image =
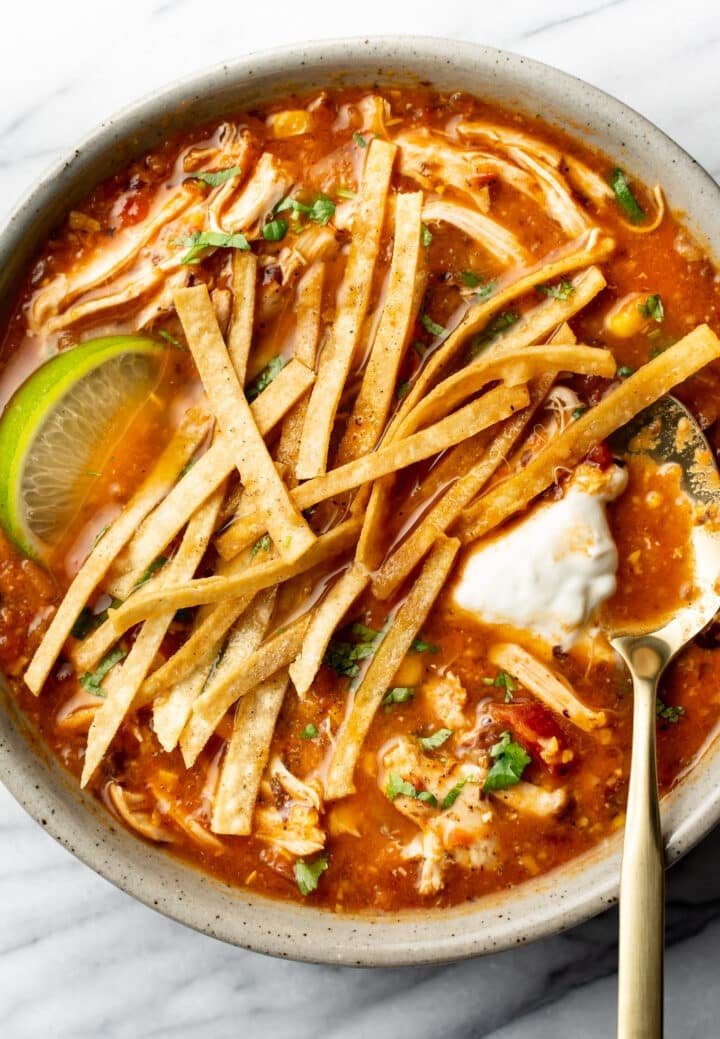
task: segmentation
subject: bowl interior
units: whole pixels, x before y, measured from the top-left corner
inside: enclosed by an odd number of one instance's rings
[[[126,166],[135,156],[157,145],[170,132],[257,105],[261,101],[323,86],[428,83],[443,91],[465,90],[508,107],[539,115],[604,151],[647,183],[661,182],[672,209],[686,213],[689,227],[713,255],[720,253],[720,192],[709,176],[673,142],[636,113],[590,85],[517,55],[453,41],[410,38],[341,40],[275,51],[218,67],[173,86],[111,118],[46,175],[16,209],[0,238],[0,298],[7,306],[36,249],[65,213],[102,179]],[[227,941],[272,954],[329,963],[393,965],[442,961],[501,949],[560,930],[600,911],[616,899],[620,851],[619,836],[559,869],[503,895],[492,896],[452,910],[385,916],[340,916],[307,907],[273,901],[229,887],[131,836],[65,773],[16,708],[6,684],[0,688],[0,775],[15,797],[61,843],[104,876],[145,903],[182,922]],[[693,846],[720,818],[720,744],[710,738],[700,764],[685,775],[662,805],[670,862]]]

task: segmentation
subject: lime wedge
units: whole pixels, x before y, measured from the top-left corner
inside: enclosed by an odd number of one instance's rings
[[[97,474],[89,463],[107,457],[158,382],[167,350],[154,339],[130,336],[96,338],[52,358],[30,376],[14,395],[0,419],[0,521],[8,535],[25,554],[41,559],[59,539],[80,509]]]

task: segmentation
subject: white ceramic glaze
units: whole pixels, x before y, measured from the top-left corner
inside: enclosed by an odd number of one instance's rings
[[[0,236],[0,299],[8,300],[34,251],[67,210],[101,179],[126,165],[134,156],[156,145],[167,132],[258,104],[262,100],[328,84],[410,83],[427,80],[441,90],[465,90],[514,108],[539,114],[600,148],[645,182],[661,181],[672,208],[686,211],[690,227],[714,255],[720,253],[720,191],[707,174],[681,149],[638,114],[592,86],[527,58],[470,44],[430,38],[373,38],[325,42],[260,54],[201,73],[119,113],[78,145],[70,157],[46,174],[14,212]],[[561,930],[595,914],[617,899],[619,840],[611,840],[570,864],[501,896],[493,896],[457,909],[377,917],[338,915],[304,906],[283,903],[231,888],[130,835],[58,765],[17,710],[7,689],[0,691],[0,776],[17,799],[56,839],[95,870],[151,907],[215,937],[275,955],[330,963],[388,965],[444,961],[510,947]],[[698,764],[663,802],[663,821],[670,863],[692,847],[720,819],[720,742],[710,743]]]

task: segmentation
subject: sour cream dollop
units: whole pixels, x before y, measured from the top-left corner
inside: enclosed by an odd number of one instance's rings
[[[567,649],[579,638],[600,605],[616,591],[618,553],[608,525],[605,506],[623,492],[627,484],[627,471],[615,465],[603,471],[589,465],[580,465],[561,500],[538,506],[507,533],[479,546],[468,555],[453,593],[456,604],[488,624],[505,624],[534,633],[554,645]]]

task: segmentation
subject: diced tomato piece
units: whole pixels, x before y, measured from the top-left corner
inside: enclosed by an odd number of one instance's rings
[[[550,711],[539,703],[526,701],[515,701],[508,703],[494,703],[489,707],[493,717],[511,730],[517,739],[531,755],[535,761],[547,768],[552,773],[565,772],[575,758],[575,753],[570,746],[566,735]]]

